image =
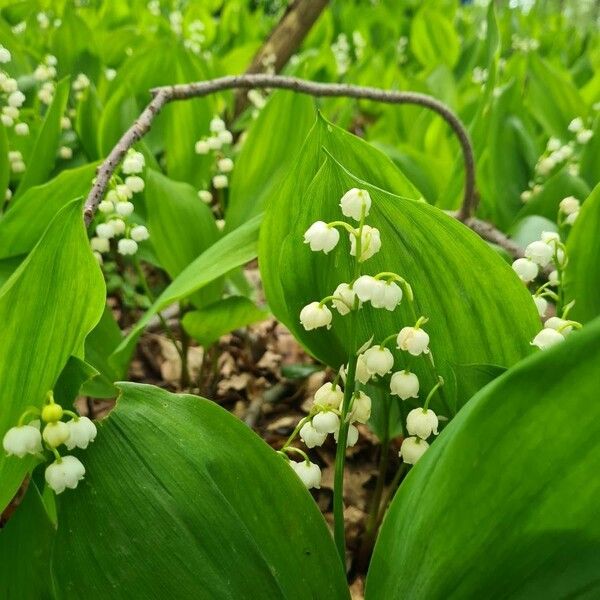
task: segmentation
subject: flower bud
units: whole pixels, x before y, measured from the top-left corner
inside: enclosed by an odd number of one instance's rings
[[[565,223],[569,225],[573,225],[578,217],[580,211],[576,211],[566,216],[568,217],[565,218]]]
[[[367,216],[369,213],[371,205],[371,200],[368,190],[353,188],[345,193],[340,202],[341,209],[344,216],[352,218],[357,221],[360,221],[362,216]]]
[[[413,373],[409,371],[403,370],[404,371],[399,371],[392,374],[390,382],[390,388],[391,394],[399,396],[402,400],[406,400],[409,398],[417,398],[419,390],[419,381],[417,376]]]
[[[125,217],[131,215],[134,210],[134,204],[128,201],[123,202],[119,202],[115,205],[115,209],[118,214]]]
[[[195,144],[195,150],[196,154],[203,155],[205,155],[209,153],[211,149],[209,144],[207,140],[198,140]]]
[[[132,228],[130,234],[132,239],[137,242],[146,241],[149,237],[149,233],[146,227],[142,225],[139,225]]]
[[[108,214],[114,211],[114,206],[112,202],[108,200],[103,200],[98,204],[98,209],[101,213]]]
[[[17,123],[14,128],[15,134],[19,136],[25,136],[29,135],[29,127],[27,123],[21,122],[22,123]]]
[[[593,131],[589,129],[584,129],[577,133],[576,138],[578,143],[583,145],[584,144],[588,143],[589,141],[593,136]]]
[[[125,223],[122,219],[118,218],[114,218],[107,222],[112,226],[112,227],[115,233],[115,235],[122,235],[125,231],[126,227]]]
[[[207,190],[199,190],[198,192],[198,196],[201,201],[207,204],[211,203],[213,199],[213,196],[211,192]]]
[[[11,427],[4,436],[3,441],[3,447],[8,456],[14,455],[21,458],[28,454],[35,454],[42,451],[41,436],[39,429],[30,425]]]
[[[406,464],[414,465],[422,456],[429,447],[429,444],[424,440],[417,437],[408,437],[403,440],[399,454],[400,456]]]
[[[531,343],[532,345],[537,346],[540,350],[545,350],[563,341],[565,337],[558,332],[553,329],[549,328],[544,328],[535,336]]]
[[[524,283],[528,283],[534,280],[538,276],[539,269],[538,265],[529,259],[527,258],[518,258],[513,262],[512,267],[515,272]]]
[[[549,275],[548,280],[550,284],[554,287],[558,286],[560,283],[559,275],[557,270],[553,270]]]
[[[361,253],[359,259],[358,257],[359,262],[363,262],[377,253],[381,248],[380,233],[378,229],[365,225],[362,227],[361,244]],[[350,234],[350,238],[351,248],[350,253],[352,256],[356,256],[357,246],[356,236],[354,234]]]
[[[333,294],[334,298],[332,302],[333,305],[342,316],[347,315],[354,307],[357,296],[353,288],[346,283],[339,284]],[[358,308],[362,307],[360,300],[358,303]]]
[[[72,158],[73,152],[71,148],[66,146],[63,146],[59,148],[59,157],[64,160],[69,160]]]
[[[216,136],[212,136],[207,139],[206,142],[208,145],[209,150],[220,150],[223,143],[220,137]]]
[[[233,161],[229,158],[223,158],[219,160],[218,160],[217,164],[218,170],[222,173],[228,173],[232,171],[234,167],[234,165]]]
[[[228,178],[227,176],[223,174],[218,174],[220,175],[215,175],[212,180],[213,185],[215,189],[223,189],[228,187]]]
[[[305,461],[300,462],[290,461],[290,465],[297,474],[307,489],[315,488],[319,490],[321,481],[321,471],[318,465],[314,463]]]
[[[339,408],[343,400],[343,393],[339,385],[334,385],[330,383],[324,383],[316,392],[314,396],[314,405],[325,408]]]
[[[577,133],[582,130],[584,126],[582,118],[578,117],[577,117],[570,122],[568,126],[568,130],[573,133]]]
[[[328,330],[331,326],[332,314],[328,307],[317,302],[312,302],[303,308],[300,313],[300,321],[306,331],[308,331],[325,326]]]
[[[42,433],[43,440],[52,448],[55,448],[66,442],[69,437],[69,429],[65,423],[61,421],[51,422],[46,425]]]
[[[138,249],[138,245],[135,240],[131,239],[124,238],[119,240],[118,245],[118,250],[119,254],[126,256],[127,255],[134,255]]]
[[[304,243],[309,244],[311,251],[322,251],[326,254],[332,250],[337,244],[341,236],[335,227],[331,227],[322,221],[317,221],[310,226],[304,235]]]
[[[553,256],[554,252],[553,248],[548,244],[543,241],[534,241],[525,248],[525,257],[533,262],[537,265],[544,267],[549,264]]]
[[[219,117],[214,116],[211,120],[210,123],[209,128],[212,133],[219,133],[225,130],[226,129],[226,125],[224,121]]]
[[[384,376],[392,370],[394,362],[393,356],[390,350],[381,346],[375,346],[368,349],[363,353],[365,364],[369,372],[374,375]]]
[[[115,188],[116,193],[118,201],[124,202],[129,200],[132,198],[133,194],[132,190],[128,186],[124,184],[118,184]]]
[[[62,493],[66,488],[75,489],[80,481],[85,476],[85,469],[82,463],[74,456],[64,456],[51,464],[46,468],[45,477],[47,483],[52,490],[57,494]]]
[[[19,90],[16,90],[9,95],[7,101],[9,106],[19,108],[22,106],[26,99],[25,95]]]
[[[416,356],[429,353],[429,336],[425,331],[420,328],[410,327],[404,327],[399,333],[397,337],[397,345],[398,349],[409,352],[411,355]]]
[[[49,423],[60,421],[63,415],[63,408],[58,404],[53,402],[44,406],[41,413],[41,417],[44,422]]]
[[[580,203],[578,199],[573,196],[569,196],[561,200],[559,205],[559,209],[563,214],[568,215],[574,213],[580,209]]]
[[[145,159],[143,154],[132,149],[130,149],[125,157],[123,162],[122,169],[123,173],[127,175],[133,174],[137,174],[143,171],[145,164]]]
[[[233,135],[230,131],[225,129],[224,131],[219,132],[218,137],[220,141],[223,145],[228,145],[232,143],[233,141]]]
[[[110,248],[110,244],[109,239],[105,238],[97,237],[92,237],[90,241],[91,248],[95,251],[101,253],[108,252]]]
[[[101,223],[96,228],[96,235],[100,238],[106,239],[107,240],[114,237],[115,233],[113,226],[109,223]]]
[[[355,394],[350,415],[350,421],[355,422],[365,423],[369,420],[371,413],[371,398],[363,392],[361,391]]]
[[[416,408],[408,412],[406,424],[407,430],[410,435],[415,435],[423,439],[427,439],[431,434],[438,435],[438,419],[436,415],[431,409]]]
[[[74,419],[66,423],[69,430],[69,438],[64,442],[69,451],[76,447],[86,449],[90,443],[94,441],[96,437],[97,431],[95,424],[87,417],[79,417],[78,419]]]
[[[333,433],[338,430],[340,424],[340,420],[337,414],[331,411],[317,413],[312,420],[312,424],[315,430],[320,433],[323,434]]]

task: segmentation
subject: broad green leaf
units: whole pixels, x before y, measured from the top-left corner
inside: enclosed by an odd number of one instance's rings
[[[565,281],[565,293],[568,300],[575,300],[575,305],[570,314],[572,318],[585,322],[589,321],[600,315],[600,185],[597,185],[591,194],[585,201],[569,235],[567,243],[567,253],[569,260],[566,270]]]
[[[27,168],[15,193],[15,197],[21,195],[32,186],[39,185],[46,182],[55,165],[61,132],[61,118],[65,111],[70,89],[70,81],[68,77],[61,80],[56,87],[53,100],[47,111],[30,155],[27,158]]]
[[[549,63],[535,54],[530,54],[530,75],[528,79],[527,98],[527,106],[532,114],[544,128],[547,134],[562,139],[565,135],[568,125],[573,118],[587,116],[588,109],[566,71]]]
[[[262,278],[269,304],[274,313],[284,322],[297,321],[297,314],[289,316],[286,297],[281,286],[280,275],[280,254],[284,240],[288,235],[294,219],[304,198],[310,198],[306,194],[310,183],[317,173],[324,159],[323,148],[332,154],[357,176],[380,187],[409,198],[422,199],[421,194],[388,157],[361,139],[352,135],[328,122],[319,114],[316,122],[304,143],[300,154],[295,166],[278,188],[273,190],[266,202],[265,220],[259,244],[259,261]]]
[[[268,311],[260,309],[249,299],[243,296],[231,296],[202,308],[185,314],[182,323],[186,331],[203,346],[207,347],[211,345],[224,335],[234,330],[265,319],[269,315]]]
[[[339,199],[350,187],[368,188],[373,202],[367,223],[381,230],[382,250],[364,263],[363,273],[372,275],[384,271],[395,271],[411,283],[415,296],[415,317],[407,300],[393,312],[365,306],[357,313],[358,326],[357,343],[362,344],[373,336],[375,343],[413,323],[422,314],[430,319],[425,328],[431,337],[431,347],[440,375],[451,378],[451,364],[485,363],[510,366],[531,352],[530,341],[539,329],[539,319],[529,293],[502,258],[473,232],[435,207],[388,193],[355,177],[332,158],[327,158],[307,190],[298,185],[295,191],[284,185],[267,210],[267,215],[262,228],[259,257],[269,303],[273,312],[314,356],[335,368],[346,362],[351,345],[351,319],[334,314],[332,330],[306,331],[299,323],[299,313],[305,305],[331,295],[339,283],[353,281],[354,259],[350,257],[348,235],[344,232],[336,249],[328,254],[313,252],[303,242],[303,233],[316,220],[332,221],[340,219]],[[410,360],[396,353],[396,369],[409,366],[422,378],[424,391],[435,383],[423,361]],[[447,396],[443,412],[454,412],[465,399]],[[305,177],[304,155],[297,173],[291,174],[295,185]],[[362,147],[360,156],[366,165],[373,150]],[[380,183],[375,176],[371,183]]]
[[[327,527],[317,507],[289,465],[245,425],[211,401],[188,395],[175,395],[151,386],[127,383],[119,385],[123,392],[114,411],[99,426],[98,438],[80,457],[86,467],[86,477],[76,491],[60,497],[59,526],[53,557],[54,577],[58,599],[114,596],[154,599],[169,597],[234,600],[242,598],[296,599],[315,598],[345,599],[349,597],[342,568]],[[101,564],[101,568],[89,570],[89,564]]]
[[[58,176],[46,183],[30,188],[12,202],[9,211],[0,218],[0,259],[28,253],[38,241],[46,229],[49,223],[63,206],[88,192],[97,167],[96,163],[61,172]]]
[[[383,522],[367,578],[366,599],[510,598],[528,600],[597,597],[600,592],[598,573],[598,549],[600,542],[600,522],[597,517],[600,459],[596,444],[600,435],[600,405],[597,400],[600,377],[600,320],[572,335],[563,344],[525,360],[475,395],[443,432],[409,474],[396,495]],[[585,415],[585,426],[573,415]]]
[[[188,184],[176,182],[156,171],[146,170],[146,181],[145,199],[147,214],[147,223],[153,247],[161,265],[173,279],[178,275],[203,252],[218,240],[219,234],[213,215],[209,207],[199,200],[196,190]],[[216,282],[193,299],[200,305],[216,300],[220,296],[221,286]]]
[[[80,358],[75,356],[71,356],[60,374],[58,379],[53,389],[55,400],[65,408],[72,406],[84,384],[93,378],[98,375],[98,371],[92,366]]]
[[[308,96],[283,91],[279,91],[270,98],[267,105],[251,125],[239,156],[236,160],[231,182],[231,188],[226,216],[227,231],[232,230],[264,210],[264,202],[274,188],[278,186],[293,163],[315,119],[314,101]]]
[[[41,407],[48,391],[53,388],[63,368],[71,355],[82,356],[85,336],[94,326],[101,315],[105,294],[104,281],[96,260],[92,254],[83,224],[81,201],[74,201],[60,210],[37,245],[0,290],[0,321],[3,325],[3,342],[0,347],[0,438],[15,424],[27,406]],[[0,510],[5,507],[34,463],[33,457],[21,459],[0,453]]]
[[[49,600],[54,597],[51,591],[50,566],[50,553],[55,531],[46,512],[40,495],[34,483],[30,482],[24,498],[4,528],[0,529],[0,589],[4,598],[8,599],[17,598],[43,600]]]
[[[600,182],[600,117],[596,117],[595,123],[593,128],[594,134],[592,138],[587,144],[582,153],[580,167],[581,177],[586,180],[589,186],[593,187]],[[599,81],[600,79],[600,71],[599,74]]]
[[[414,17],[411,24],[410,47],[417,59],[424,67],[429,68],[442,64],[452,67],[456,64],[460,53],[460,40],[454,28],[452,21],[446,18],[440,11],[424,6]]]
[[[124,358],[130,356],[140,334],[153,316],[168,306],[190,296],[199,290],[222,277],[232,270],[249,262],[257,257],[257,244],[259,227],[263,216],[259,215],[244,225],[224,236],[204,252],[176,277],[132,329],[128,335],[114,352],[111,360],[122,365]]]

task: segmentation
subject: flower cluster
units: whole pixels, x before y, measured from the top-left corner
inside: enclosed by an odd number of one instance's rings
[[[547,178],[566,166],[569,173],[574,176],[579,175],[581,153],[583,149],[593,136],[592,128],[586,127],[582,118],[578,117],[571,121],[568,127],[568,131],[572,138],[564,144],[559,138],[551,137],[547,143],[546,150],[539,158],[536,164],[534,180],[529,182],[529,188],[521,193],[521,200],[526,203],[541,191]]]
[[[555,231],[543,231],[539,240],[530,243],[525,250],[525,256],[514,261],[512,267],[522,281],[529,286],[538,276],[540,269],[555,267],[549,274],[547,282],[537,288],[532,297],[539,315],[543,320],[547,317],[550,307],[549,300],[555,302],[557,310],[563,307],[563,278],[564,270],[568,263],[567,248],[561,240],[560,233]],[[534,338],[531,343],[540,349],[544,350],[564,340],[567,335],[574,329],[580,328],[581,324],[575,321],[567,320],[568,313],[575,303],[571,301],[562,311],[562,317],[554,316],[546,319],[543,328]],[[580,204],[578,200],[572,197],[561,200],[558,219],[559,228],[565,224],[572,224],[578,213]]]
[[[343,439],[348,447],[357,443],[359,433],[356,424],[368,422],[371,411],[371,398],[359,387],[373,381],[384,379],[388,382],[390,393],[404,400],[419,397],[420,380],[408,367],[408,357],[422,357],[432,372],[434,384],[423,405],[409,412],[406,421],[406,435],[399,454],[407,464],[414,464],[428,447],[427,438],[438,433],[438,417],[428,406],[433,395],[444,383],[436,373],[429,345],[429,334],[422,328],[428,319],[424,317],[417,318],[414,310],[412,288],[404,278],[394,272],[382,272],[375,275],[361,274],[362,264],[381,250],[381,238],[379,230],[364,223],[373,205],[368,190],[353,188],[344,194],[340,201],[340,209],[344,216],[358,223],[358,227],[346,221],[315,222],[305,232],[304,241],[312,251],[328,253],[338,246],[341,236],[338,229],[346,231],[349,237],[349,254],[355,258],[355,276],[352,282],[341,282],[330,296],[307,304],[300,312],[300,322],[306,331],[332,327],[334,312],[344,317],[356,318],[356,313],[369,303],[372,308],[394,311],[405,297],[414,316],[414,325],[406,326],[377,344],[370,340],[350,356],[348,364],[342,367],[336,381],[323,385],[315,395],[309,415],[302,419],[282,449],[282,453],[296,452],[304,456],[304,463],[291,463],[307,487],[318,487],[320,480],[318,466],[313,464],[303,451],[290,445],[297,433],[308,448],[322,445],[331,432],[336,442]],[[404,369],[394,370],[396,361],[393,353],[388,347],[392,342],[404,360]],[[340,377],[345,391],[338,385]]]
[[[140,175],[144,170],[145,162],[143,154],[130,149],[124,159],[121,170],[125,177],[124,181],[115,176],[111,181],[111,186],[105,197],[98,206],[102,221],[96,225],[96,235],[90,239],[91,246],[100,262],[102,262],[102,254],[110,252],[110,239],[118,239],[117,246],[118,253],[122,255],[134,255],[138,249],[138,243],[148,239],[150,234],[145,226],[130,222],[130,218],[135,209],[132,199],[134,194],[142,192],[145,186],[144,180]]]
[[[8,456],[24,457],[28,455],[35,455],[43,459],[45,449],[52,452],[55,460],[46,467],[45,478],[48,485],[56,494],[60,494],[67,488],[75,489],[85,473],[85,468],[79,459],[72,455],[61,456],[57,448],[64,444],[69,451],[78,448],[85,449],[95,440],[97,432],[96,427],[90,419],[69,410],[64,410],[54,399],[52,392],[49,392],[44,407],[40,410],[36,408],[31,408],[24,412],[17,425],[7,431],[3,439],[3,447]],[[71,418],[66,422],[62,420],[65,416]],[[30,417],[36,417],[26,424],[25,423]],[[40,420],[45,425],[41,428]]]
[[[25,94],[19,89],[17,80],[13,78],[6,72],[0,68],[0,99],[1,109],[0,120],[3,126],[7,128],[14,127],[14,131],[16,135],[24,136],[29,134],[29,127],[27,123],[23,122],[19,122],[20,110],[26,99]],[[9,63],[12,59],[10,51],[0,44],[0,65]]]
[[[54,96],[56,87],[57,65],[57,58],[52,55],[46,55],[41,63],[35,69],[33,74],[36,81],[40,86],[37,93],[37,97],[43,104],[48,105],[52,103]]]
[[[197,141],[195,145],[195,152],[200,155],[207,155],[214,151],[215,155],[215,163],[214,168],[215,172],[212,178],[212,185],[216,190],[227,188],[229,184],[228,174],[233,170],[234,166],[233,160],[222,151],[233,143],[233,134],[227,129],[224,121],[219,117],[215,115],[210,122],[210,129],[211,135]],[[213,194],[207,189],[203,189],[198,192],[199,199],[209,204],[213,201]]]

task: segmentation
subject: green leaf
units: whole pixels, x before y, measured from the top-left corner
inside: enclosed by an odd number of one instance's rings
[[[140,335],[147,324],[154,315],[170,305],[190,296],[207,285],[222,277],[230,271],[253,260],[257,255],[257,243],[259,227],[263,216],[259,215],[244,225],[224,236],[204,252],[176,277],[132,329],[112,355],[111,360],[119,364],[123,364],[124,358],[130,356]]]
[[[10,178],[10,168],[8,158],[8,140],[5,127],[0,122],[0,206],[4,206],[5,198]]]
[[[49,390],[53,389],[57,379],[71,355],[82,356],[85,336],[94,326],[101,314],[105,295],[104,281],[96,260],[92,255],[83,223],[81,201],[74,201],[66,206],[56,215],[38,244],[0,290],[0,322],[4,324],[0,351],[0,438],[15,424],[27,406],[41,407]],[[33,457],[21,459],[0,453],[0,511],[5,507],[34,463]]]
[[[219,234],[213,215],[209,207],[199,200],[196,190],[188,184],[176,182],[156,171],[148,169],[146,173],[146,182],[145,199],[147,211],[147,223],[153,247],[161,265],[173,279],[178,275],[203,252],[218,240]],[[193,298],[199,306],[215,300],[221,296],[221,285],[217,282]]]
[[[600,315],[600,185],[597,185],[583,204],[567,240],[567,253],[569,261],[565,273],[565,295],[570,300],[575,300],[575,304],[569,316],[582,322],[587,322]]]
[[[291,176],[297,190],[283,186],[269,207],[261,232],[259,258],[269,304],[273,312],[314,356],[333,367],[346,363],[350,347],[350,319],[334,312],[332,330],[305,331],[299,321],[300,311],[306,304],[330,296],[339,284],[353,281],[354,260],[349,254],[348,234],[344,233],[336,249],[328,254],[313,252],[303,242],[303,234],[314,221],[321,220],[328,222],[340,219],[339,198],[352,187],[366,188],[374,201],[366,223],[381,230],[382,250],[364,263],[364,273],[373,275],[383,271],[393,271],[406,278],[414,290],[416,315],[430,317],[425,327],[431,338],[431,347],[440,375],[451,378],[451,364],[485,363],[510,366],[531,352],[530,342],[539,329],[539,319],[530,295],[504,260],[473,232],[435,207],[388,193],[355,177],[332,158],[328,158],[307,189],[302,189],[306,151],[303,155],[297,172]],[[376,343],[416,321],[407,299],[393,312],[365,306],[357,313],[358,327],[357,343],[361,344],[373,337]],[[423,389],[435,384],[423,361],[408,361],[407,356],[396,353],[396,367],[412,368],[424,382]],[[457,410],[462,399],[447,397],[443,414]],[[367,147],[358,154],[366,166],[373,151]],[[375,177],[370,183],[382,184]]]
[[[66,204],[83,195],[90,189],[97,165],[94,163],[61,172],[58,176],[46,183],[30,188],[11,203],[9,211],[0,218],[0,258],[10,257],[28,253],[39,240],[50,222],[61,208]]]
[[[460,40],[454,28],[452,21],[448,19],[440,12],[429,7],[423,7],[413,18],[411,25],[410,44],[411,50],[421,64],[427,68],[435,67],[441,63],[453,67],[458,60],[460,52]]]
[[[384,521],[367,578],[366,599],[496,598],[527,599],[597,597],[600,592],[598,573],[598,545],[600,538],[600,522],[597,517],[597,500],[600,493],[598,439],[600,435],[600,405],[597,400],[600,377],[600,320],[570,337],[563,344],[525,360],[479,392],[457,415],[409,474],[396,495]],[[573,415],[585,415],[585,426]]]
[[[248,129],[247,136],[239,156],[236,160],[231,182],[231,187],[226,218],[226,226],[228,231],[236,228],[253,216],[263,211],[265,200],[281,182],[293,163],[315,119],[314,101],[309,96],[281,91],[274,94],[269,100],[267,105]]]
[[[254,302],[243,296],[232,296],[216,302],[198,310],[186,313],[182,321],[185,330],[204,347],[210,346],[222,336],[234,330],[265,319],[269,316],[268,311],[259,309]]]
[[[4,528],[0,529],[0,579],[3,598],[29,598],[39,600],[48,600],[52,598],[50,572],[50,551],[55,532],[43,504],[42,499],[34,483],[30,482],[24,498]]]
[[[58,598],[102,597],[116,594],[120,597],[161,598],[170,596],[205,599],[267,598],[271,599],[348,598],[346,581],[328,529],[314,501],[286,462],[245,425],[211,401],[188,395],[175,395],[149,385],[119,384],[123,392],[115,410],[99,426],[98,438],[82,455],[87,475],[76,491],[62,495],[53,563]],[[101,564],[101,568],[89,570],[91,564]]]
[[[70,81],[67,76],[57,84],[53,100],[47,111],[30,155],[27,159],[27,168],[15,193],[15,198],[25,192],[30,187],[44,183],[48,178],[54,167],[61,134],[61,118],[64,114],[68,99],[70,88]]]

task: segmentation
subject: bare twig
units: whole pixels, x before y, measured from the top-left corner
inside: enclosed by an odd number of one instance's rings
[[[246,72],[248,74],[265,72],[269,66],[278,74],[298,48],[328,3],[328,0],[295,0],[287,9],[282,17],[265,42],[257,52]],[[247,96],[238,90],[235,101],[233,120],[237,118],[248,105]]]
[[[232,89],[272,88],[283,89],[319,97],[345,97],[370,100],[393,104],[412,104],[425,107],[439,114],[450,126],[458,138],[462,151],[465,169],[465,187],[462,205],[457,215],[460,220],[464,221],[472,215],[476,204],[474,155],[467,130],[458,117],[443,103],[432,97],[415,92],[407,92],[344,84],[331,84],[314,82],[297,78],[262,74],[250,74],[238,76],[229,76],[200,82],[160,87],[152,90],[153,98],[132,126],[127,130],[99,168],[96,180],[87,198],[84,211],[85,223],[89,224],[116,168],[128,149],[149,130],[155,117],[168,102],[206,96],[216,92]]]

